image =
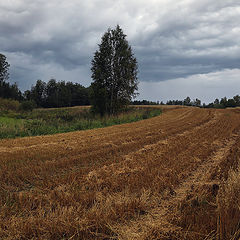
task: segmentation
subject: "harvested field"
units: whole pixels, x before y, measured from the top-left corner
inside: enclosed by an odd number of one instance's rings
[[[0,140],[0,239],[170,239],[237,239],[237,226],[239,222],[239,206],[233,206],[240,202],[236,196],[240,192],[237,186],[232,190],[226,186],[231,182],[237,181],[240,150],[240,109],[229,109],[221,110],[192,108],[194,107],[176,108],[172,107],[164,110],[163,114],[157,117],[133,123],[114,126],[106,128],[46,136],[4,140]],[[225,209],[232,213],[231,219]],[[230,197],[234,194],[235,198]]]

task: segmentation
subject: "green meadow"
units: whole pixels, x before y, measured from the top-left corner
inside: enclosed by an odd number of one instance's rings
[[[68,132],[82,130],[105,127],[118,124],[128,123],[153,117],[161,114],[161,108],[151,107],[130,107],[120,114],[113,116],[108,116],[102,117],[98,115],[94,115],[91,111],[90,107],[70,107],[72,108],[44,109],[35,109],[32,111],[23,111],[15,109],[13,110],[0,110],[0,139],[9,138],[44,135]]]

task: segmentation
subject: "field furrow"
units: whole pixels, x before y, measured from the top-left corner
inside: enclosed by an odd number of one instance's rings
[[[229,156],[238,149],[240,134],[240,111],[236,109],[217,110],[187,107],[166,110],[161,116],[133,123],[114,126],[106,128],[46,136],[4,140],[0,140],[0,238],[7,239],[154,239],[204,239],[216,226],[212,222],[210,227],[189,229],[193,217],[189,217],[190,205],[201,204],[194,197],[205,191],[212,192],[211,209],[213,213],[216,209],[216,197],[219,186],[234,162],[229,160]],[[224,170],[221,165],[227,166]]]

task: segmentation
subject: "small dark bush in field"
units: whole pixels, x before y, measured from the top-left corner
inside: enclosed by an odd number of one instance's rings
[[[142,115],[142,119],[145,119],[149,118],[150,114],[151,114],[151,110],[147,110],[149,109],[145,110],[144,114]]]
[[[69,112],[60,112],[56,114],[56,118],[66,122],[70,122],[73,121],[74,117],[73,115],[69,114]]]
[[[31,101],[23,101],[20,105],[20,109],[24,111],[32,111],[36,106],[35,102]]]

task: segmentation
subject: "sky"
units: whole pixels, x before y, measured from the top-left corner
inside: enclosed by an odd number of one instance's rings
[[[50,0],[6,0],[0,2],[0,53],[4,54],[10,64],[10,82],[16,82],[22,91],[29,89],[39,79],[46,81],[52,78],[68,81],[77,82],[88,87],[91,83],[91,61],[104,33],[109,28],[115,28],[118,23],[123,30],[138,62],[139,68],[139,100],[145,99],[155,101],[166,101],[170,99],[183,99],[188,96],[192,98],[198,98],[206,103],[225,96],[229,98],[240,93],[240,0],[147,0]]]

